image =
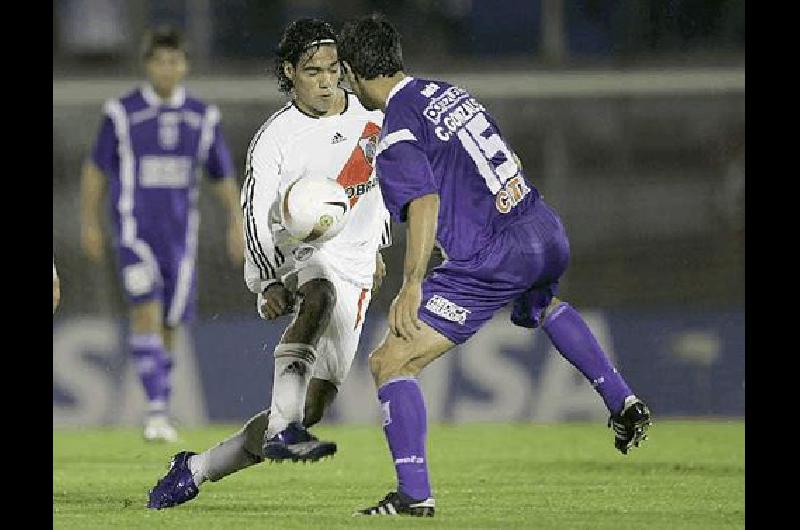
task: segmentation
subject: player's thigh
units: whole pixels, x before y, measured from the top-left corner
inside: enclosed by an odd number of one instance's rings
[[[391,379],[399,377],[415,377],[429,364],[455,346],[454,342],[423,321],[420,329],[410,341],[395,335],[388,330],[381,344],[370,354],[369,363],[376,385],[380,386]]]
[[[333,273],[330,277],[337,292],[337,300],[328,325],[321,335],[317,348],[317,358],[314,369],[313,377],[329,381],[337,387],[343,383],[347,376],[358,348],[366,312],[371,299],[370,289],[365,289],[343,280]]]
[[[502,259],[498,260],[496,255],[491,255],[488,260],[466,263],[449,261],[434,269],[424,281],[422,287],[422,302],[417,317],[422,321],[455,344],[462,344],[478,331],[500,309],[524,292],[529,285],[526,278],[515,275],[510,275],[503,269],[504,263]]]

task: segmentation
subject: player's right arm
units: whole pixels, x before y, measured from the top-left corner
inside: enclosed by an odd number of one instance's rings
[[[91,155],[87,159],[82,169],[81,182],[81,244],[85,253],[90,260],[96,263],[103,259],[104,251],[101,225],[102,207],[106,185],[106,176],[118,161],[118,140],[114,125],[108,110],[113,103],[109,102],[105,108],[105,112]]]
[[[272,319],[291,311],[292,301],[291,296],[283,286],[278,271],[280,265],[279,258],[276,254],[271,225],[270,211],[279,199],[279,191],[281,160],[281,154],[277,141],[268,129],[259,131],[247,155],[244,181],[241,198],[244,218],[245,258],[244,274],[247,287],[252,292],[258,295],[257,304],[258,311],[262,318]]]
[[[84,253],[92,262],[97,263],[101,261],[104,255],[101,222],[102,203],[105,190],[105,175],[88,159],[83,166],[81,181],[81,242]]]

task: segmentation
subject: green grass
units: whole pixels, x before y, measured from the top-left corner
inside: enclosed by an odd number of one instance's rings
[[[611,431],[602,425],[577,423],[556,425],[506,424],[438,425],[430,427],[429,460],[437,506],[435,519],[351,518],[352,510],[378,500],[394,486],[394,472],[379,426],[319,427],[314,432],[340,444],[336,458],[313,464],[260,464],[216,482],[204,484],[200,495],[188,504],[160,512],[144,508],[147,492],[165,471],[170,456],[179,449],[204,450],[238,428],[229,426],[182,431],[183,442],[177,445],[145,445],[138,430],[54,430],[53,505],[54,528],[177,528],[194,530],[208,528],[420,528],[670,528],[744,528],[744,423],[740,421],[659,421],[650,430],[650,440],[624,458],[613,449]]]

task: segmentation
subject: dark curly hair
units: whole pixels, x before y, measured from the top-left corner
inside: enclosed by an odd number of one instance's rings
[[[338,51],[340,60],[347,63],[357,76],[368,80],[373,79],[380,75],[390,76],[404,69],[402,55],[400,34],[384,15],[376,13],[346,23],[342,29],[339,40]]]
[[[296,67],[300,57],[312,47],[318,47],[327,44],[336,44],[336,34],[332,26],[328,23],[319,19],[309,18],[303,18],[292,22],[287,26],[277,47],[275,54],[274,72],[278,80],[280,90],[288,95],[294,85],[284,72],[283,63],[287,61]],[[320,44],[319,41],[334,41]]]
[[[184,38],[179,30],[170,26],[161,26],[157,28],[146,32],[142,40],[141,49],[141,53],[142,59],[146,61],[150,59],[158,48],[167,48],[181,51],[186,55],[188,55]]]

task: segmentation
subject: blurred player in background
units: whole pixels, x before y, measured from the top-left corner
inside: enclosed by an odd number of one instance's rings
[[[335,32],[328,23],[315,19],[301,19],[288,25],[278,47],[275,69],[282,91],[292,99],[262,125],[251,142],[246,162],[246,179],[242,190],[246,246],[245,279],[248,287],[257,297],[257,310],[268,321],[295,312],[274,352],[274,371],[271,407],[250,419],[240,431],[204,453],[182,452],[174,456],[170,470],[150,492],[149,507],[159,509],[178,505],[194,498],[204,480],[214,481],[264,460],[314,461],[336,452],[336,443],[317,440],[306,428],[319,422],[347,376],[355,355],[371,293],[379,285],[385,270],[379,249],[390,244],[389,219],[376,180],[373,163],[383,114],[365,110],[354,96],[339,87],[340,71]],[[297,243],[281,224],[283,199],[288,188],[300,178],[330,178],[345,187],[351,204],[350,219],[342,232],[320,245]]]
[[[101,205],[105,187],[108,182],[114,248],[123,286],[130,304],[130,347],[148,402],[148,413],[143,436],[148,440],[176,441],[178,435],[169,420],[170,377],[176,328],[193,316],[195,299],[195,262],[199,221],[198,203],[199,170],[202,165],[213,182],[213,189],[228,213],[228,255],[235,266],[242,263],[244,250],[241,235],[243,222],[232,160],[220,129],[219,109],[189,95],[181,84],[188,71],[187,54],[182,36],[175,29],[163,28],[149,33],[144,39],[143,58],[148,81],[121,98],[108,100],[104,106],[102,123],[91,155],[84,166],[82,176],[82,246],[92,262],[99,263],[104,255],[101,227]]]
[[[617,449],[624,453],[642,440],[651,415],[618,373],[577,311],[554,296],[569,259],[568,239],[558,215],[542,200],[536,189],[525,180],[522,169],[489,112],[465,90],[442,81],[418,79],[404,74],[399,33],[383,16],[373,14],[345,25],[338,45],[347,80],[365,108],[384,110],[384,123],[377,155],[377,170],[386,206],[395,220],[408,223],[403,285],[389,309],[389,333],[369,358],[384,416],[384,431],[395,465],[399,486],[376,505],[356,512],[363,515],[391,515],[434,516],[435,504],[429,482],[426,455],[426,408],[416,377],[424,367],[457,344],[465,343],[501,307],[513,301],[512,322],[522,327],[542,327],[560,353],[590,381],[610,411]],[[424,276],[435,241],[447,259],[429,275]]]

